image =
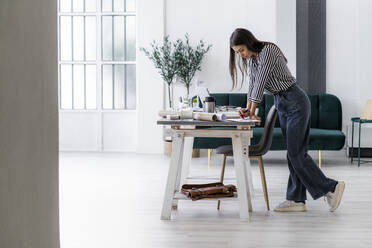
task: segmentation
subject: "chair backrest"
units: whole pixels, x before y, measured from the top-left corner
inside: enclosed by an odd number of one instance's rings
[[[273,104],[266,118],[266,121],[264,127],[263,133],[257,145],[256,144],[254,150],[260,154],[265,154],[270,148],[271,147],[274,130],[275,123],[277,118],[277,110]]]

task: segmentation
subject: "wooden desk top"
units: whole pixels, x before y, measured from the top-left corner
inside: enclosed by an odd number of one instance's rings
[[[251,121],[238,122],[236,121],[206,121],[189,119],[175,120],[169,120],[164,118],[157,121],[158,126],[159,125],[167,125],[178,126],[182,125],[201,126],[214,126],[218,127],[225,126],[235,127],[240,126],[255,126],[257,122],[253,120]]]

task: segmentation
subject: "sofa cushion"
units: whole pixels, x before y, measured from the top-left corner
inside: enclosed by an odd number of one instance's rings
[[[341,131],[337,130],[322,129],[314,128],[310,128],[310,137],[308,149],[311,150],[340,150],[344,146],[345,140],[345,135]],[[270,150],[286,150],[286,143],[281,131],[281,128],[274,128],[274,132],[272,144]],[[252,129],[254,133],[252,141],[253,145],[258,143],[261,136],[263,132],[263,127],[256,127]]]
[[[339,130],[332,130],[326,129],[310,128],[310,133],[309,150],[340,150],[344,146],[345,140],[345,135]]]
[[[342,126],[342,112],[341,105],[340,101],[336,96],[328,94],[320,94],[319,97],[319,114],[318,128],[325,129],[341,130]]]
[[[319,100],[318,95],[308,95],[311,105],[311,110],[310,127],[313,128],[318,128],[319,111]]]

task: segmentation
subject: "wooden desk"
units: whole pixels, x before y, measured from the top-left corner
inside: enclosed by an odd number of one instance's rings
[[[211,121],[185,120],[172,120],[162,119],[156,123],[160,125],[168,125],[173,128],[167,129],[168,135],[172,137],[173,146],[163,204],[161,215],[161,220],[170,220],[172,208],[176,208],[179,199],[188,199],[180,193],[181,186],[184,184],[190,167],[192,152],[194,137],[220,137],[232,139],[234,159],[234,164],[237,180],[237,195],[240,205],[240,219],[249,220],[250,214],[252,207],[251,199],[253,188],[250,162],[248,156],[250,140],[253,136],[253,132],[251,128],[256,123],[252,122]],[[195,129],[198,126],[226,126],[235,127],[238,129],[225,130],[227,129]],[[220,200],[227,200],[230,198],[220,198]],[[218,200],[216,197],[214,200]]]

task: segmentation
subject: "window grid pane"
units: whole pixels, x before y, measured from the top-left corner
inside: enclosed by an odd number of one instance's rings
[[[73,60],[76,61],[83,61],[84,59],[84,53],[85,47],[84,49],[85,37],[85,32],[84,17],[82,16],[74,16],[73,19],[73,37],[72,35],[73,43]]]
[[[113,109],[113,83],[113,65],[103,65],[102,70],[103,76],[102,74],[103,84],[102,90],[103,89],[102,95],[103,105],[103,109]]]
[[[61,65],[60,68],[60,78],[61,104],[60,108],[63,109],[72,109],[72,65]]]
[[[95,61],[96,59],[96,17],[88,16],[86,16],[85,19],[85,37],[86,35],[85,42],[86,58],[84,58],[88,61]]]
[[[85,0],[85,11],[88,12],[96,12],[96,0]]]
[[[134,12],[136,8],[136,0],[126,0],[126,11],[129,12]]]
[[[114,0],[114,12],[124,12],[125,8],[124,5],[124,1],[126,0]]]
[[[73,108],[76,109],[85,109],[85,74],[84,65],[73,65]]]
[[[60,0],[59,7],[60,5],[60,12],[71,12],[72,8],[71,7],[71,0]]]
[[[72,60],[72,17],[70,16],[61,16],[60,19],[60,59],[63,60]]]
[[[96,65],[86,65],[85,73],[86,75],[86,80],[85,78],[86,86],[86,109],[97,109],[96,99],[97,91],[97,85],[96,76],[97,72],[96,69]]]
[[[112,0],[102,0],[102,12],[111,12],[113,11]]]
[[[125,32],[124,21],[124,16],[115,16],[114,19],[114,60],[117,61],[124,61],[124,52],[125,54],[124,47]]]
[[[84,10],[84,0],[72,0],[73,2],[73,12],[83,12]]]
[[[123,65],[114,65],[115,70],[114,71],[114,83],[115,81],[114,88],[114,108],[117,109],[125,109],[125,66]]]
[[[127,65],[126,68],[126,108],[129,109],[135,109],[136,107],[136,65]]]
[[[135,16],[127,16],[126,19],[126,60],[129,61],[135,61],[136,59],[136,43],[135,24]]]
[[[113,58],[113,34],[112,30],[113,24],[112,19],[114,18],[111,16],[103,16],[102,19],[102,48],[103,60],[112,60]]]

